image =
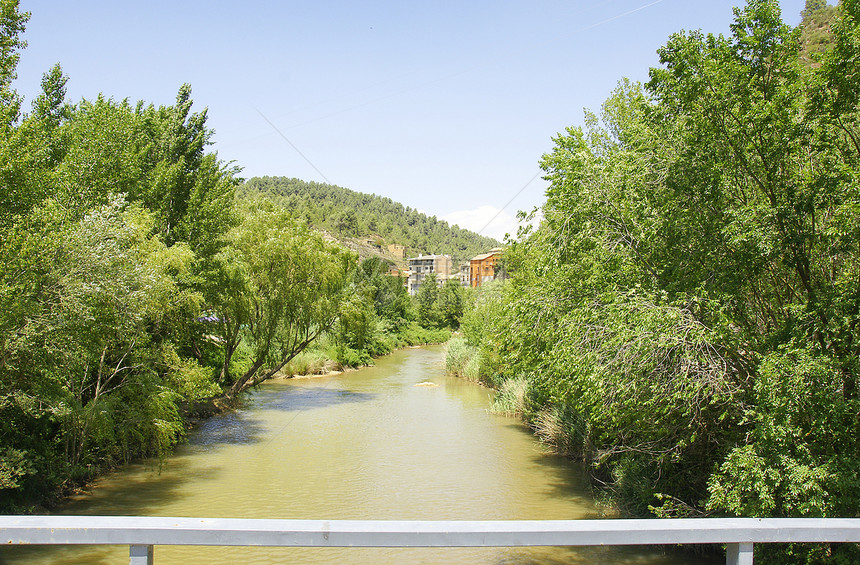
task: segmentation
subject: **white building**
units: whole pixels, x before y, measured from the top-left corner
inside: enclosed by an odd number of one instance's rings
[[[436,274],[437,285],[441,286],[451,275],[453,261],[451,255],[419,255],[419,257],[409,259],[408,261],[410,274],[407,280],[407,287],[410,295],[415,295],[420,288],[425,277],[431,273]]]

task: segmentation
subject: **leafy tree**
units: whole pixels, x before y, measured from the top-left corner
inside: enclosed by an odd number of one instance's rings
[[[55,129],[71,117],[73,109],[66,101],[66,85],[69,79],[63,72],[59,64],[55,64],[42,78],[42,93],[33,101],[33,117],[38,120],[44,122],[48,130]]]
[[[388,274],[390,264],[378,257],[372,256],[362,261],[356,273],[356,279],[369,286],[371,290],[371,301],[377,316],[388,323],[395,330],[412,318],[411,306],[408,293],[402,278],[398,276],[392,276]]]
[[[827,7],[828,3],[827,0],[806,0],[805,8],[802,12],[802,16],[806,17]]]
[[[26,214],[50,195],[57,191],[57,181],[54,172],[64,155],[64,139],[56,130],[70,115],[71,107],[64,102],[66,80],[58,65],[42,78],[43,91],[34,103],[34,114],[15,127],[10,127],[0,139],[0,225],[7,228],[14,222],[16,217]]]
[[[157,212],[158,230],[169,244],[175,241],[187,241],[195,248],[202,244],[198,237],[193,237],[195,229],[200,230],[194,220],[205,219],[213,215],[218,216],[216,206],[204,211],[205,215],[195,208],[204,193],[216,190],[215,201],[225,193],[232,199],[232,189],[235,184],[227,173],[220,171],[215,155],[205,155],[204,150],[213,132],[206,127],[207,111],[191,113],[192,100],[190,86],[185,84],[180,87],[174,106],[156,108],[151,105],[145,108],[138,107],[136,111],[144,135],[142,147],[138,149],[146,164],[145,182],[137,184],[131,194],[131,198],[144,202],[148,208]],[[229,227],[230,221],[223,221],[222,232]]]
[[[68,123],[57,134],[67,139],[65,153],[55,172],[56,177],[57,197],[61,203],[80,217],[94,207],[106,205],[115,194],[126,194],[131,201],[136,200],[136,188],[144,175],[144,164],[137,150],[138,131],[134,109],[126,100],[120,104],[99,95],[95,101],[82,101]]]
[[[295,222],[288,212],[265,201],[248,203],[242,223],[227,234],[227,246],[216,256],[228,285],[215,307],[225,348],[224,372],[232,396],[272,376],[318,337],[332,328],[345,298],[344,290],[356,258],[344,249],[326,242],[320,235]],[[252,352],[250,365],[244,373],[236,378],[228,374],[230,358],[243,336],[247,337]]]
[[[715,240],[727,252],[712,263],[743,274],[743,278],[732,275],[712,278],[720,285],[712,290],[732,296],[759,296],[758,300],[734,301],[732,317],[745,331],[744,340],[766,346],[765,341],[790,334],[814,341],[822,351],[831,351],[844,367],[843,395],[854,396],[857,347],[850,312],[857,312],[855,289],[857,274],[853,261],[833,263],[834,252],[849,253],[857,237],[845,212],[857,202],[852,184],[844,175],[830,173],[824,163],[835,162],[845,171],[845,158],[819,143],[815,115],[807,111],[804,85],[799,72],[797,34],[779,21],[779,9],[773,2],[750,2],[733,23],[734,41],[723,38],[706,43],[694,37],[675,36],[660,53],[667,69],[653,72],[651,86],[662,104],[685,116],[684,141],[688,150],[681,154],[668,183],[693,189],[691,201],[702,214],[718,218],[721,232],[709,246],[699,234],[688,240],[699,243],[690,255],[706,257]]]
[[[357,221],[355,213],[353,209],[345,209],[337,218],[335,226],[338,233],[349,236],[356,235],[357,229]]]
[[[150,330],[186,302],[195,302],[199,297],[179,290],[171,273],[186,267],[191,256],[186,246],[165,247],[158,238],[150,236],[151,215],[119,198],[77,220],[53,201],[40,206],[12,231],[1,251],[8,268],[1,300],[6,307],[0,325],[1,362],[0,384],[7,400],[1,410],[27,429],[42,429],[44,444],[19,437],[3,437],[6,448],[49,477],[55,473],[85,476],[90,465],[126,460],[141,455],[165,453],[184,432],[177,404],[213,393],[207,373],[177,355],[170,342],[155,338]],[[62,450],[52,470],[44,470],[54,442]],[[26,480],[12,486],[27,490]]]
[[[458,280],[454,279],[450,279],[445,281],[438,294],[437,303],[441,324],[445,327],[453,329],[457,329],[464,312],[465,290]]]
[[[481,365],[488,380],[526,381],[521,410],[547,442],[586,461],[615,504],[627,512],[675,516],[716,512],[740,515],[803,516],[852,516],[856,514],[858,449],[857,392],[857,319],[860,308],[856,176],[858,160],[858,1],[844,1],[833,27],[834,44],[809,66],[798,31],[783,24],[776,1],[752,0],[736,12],[729,37],[690,32],[675,34],[659,52],[662,64],[645,87],[623,81],[597,114],[587,114],[585,128],[568,128],[541,162],[550,184],[541,228],[505,252],[512,278],[505,284],[499,306],[479,330],[471,313],[464,318],[464,335],[481,348]],[[792,561],[856,560],[856,546],[757,548],[757,552],[775,552]]]
[[[17,76],[16,69],[20,56],[17,52],[26,46],[26,42],[20,38],[24,31],[30,14],[19,10],[19,0],[1,0],[0,5],[0,130],[6,132],[18,118],[20,109],[20,97],[10,86]]]
[[[203,150],[211,133],[205,128],[205,114],[190,114],[190,88],[183,86],[175,107],[134,106],[101,97],[75,105],[66,102],[66,78],[58,64],[44,74],[41,93],[33,102],[31,114],[20,115],[21,99],[10,89],[27,14],[19,13],[17,2],[5,0],[0,5],[0,206],[0,421],[0,506],[7,510],[39,499],[57,487],[89,477],[103,466],[141,456],[166,453],[185,430],[180,405],[219,393],[201,350],[207,330],[196,318],[218,283],[213,259],[223,243],[223,235],[236,223],[233,204],[236,171]]]
[[[418,321],[422,326],[429,328],[436,328],[441,326],[442,322],[437,302],[438,302],[439,291],[435,273],[430,273],[425,276],[419,289],[415,296],[415,301],[417,313]]]

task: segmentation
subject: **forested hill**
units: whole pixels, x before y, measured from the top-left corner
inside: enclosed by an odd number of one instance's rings
[[[392,244],[405,245],[407,256],[422,254],[450,254],[458,263],[499,245],[498,241],[449,224],[385,197],[357,192],[337,186],[283,177],[256,177],[248,180],[237,189],[237,198],[248,198],[263,195],[290,210],[297,219],[340,238],[364,238],[383,249]]]
[[[827,0],[807,0],[805,8],[802,12],[801,33],[801,44],[802,48],[801,55],[802,61],[807,64],[815,64],[815,55],[823,53],[834,44],[834,38],[831,26],[838,13],[837,7],[828,5]]]

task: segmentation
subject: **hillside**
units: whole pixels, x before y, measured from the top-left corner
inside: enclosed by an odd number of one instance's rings
[[[237,188],[237,198],[263,196],[280,204],[306,223],[331,235],[363,256],[377,254],[403,267],[405,258],[421,254],[450,254],[456,264],[499,245],[498,241],[449,224],[385,197],[357,192],[337,186],[283,177],[255,177],[248,180]],[[402,253],[391,252],[391,244],[405,247]]]
[[[801,12],[802,20],[800,27],[801,31],[802,61],[807,64],[815,64],[815,57],[819,54],[824,52],[833,44],[834,38],[831,29],[831,25],[838,13],[838,8],[828,4],[826,0],[807,0],[805,9]]]

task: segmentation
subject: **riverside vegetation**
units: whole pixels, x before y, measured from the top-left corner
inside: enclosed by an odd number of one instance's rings
[[[522,415],[549,445],[586,461],[606,503],[629,515],[858,516],[860,497],[860,402],[857,387],[860,304],[860,59],[860,0],[845,0],[837,7],[809,0],[799,30],[783,25],[776,1],[752,0],[736,13],[729,37],[679,32],[660,51],[661,63],[645,86],[623,80],[598,114],[587,114],[585,128],[568,128],[541,162],[551,183],[539,229],[523,231],[505,252],[508,281],[487,285],[474,296],[455,285],[426,285],[413,301],[380,258],[359,259],[312,228],[321,227],[344,234],[366,230],[414,249],[443,238],[440,222],[406,214],[423,233],[395,241],[406,228],[348,211],[317,213],[292,192],[296,182],[262,178],[243,187],[238,170],[208,151],[206,112],[193,113],[189,87],[183,85],[172,107],[99,98],[69,103],[59,65],[44,75],[41,93],[27,113],[12,86],[27,17],[13,0],[0,1],[0,511],[22,511],[116,463],[167,452],[184,435],[187,408],[207,398],[233,396],[277,372],[310,371],[329,360],[342,365],[362,364],[396,346],[444,339],[459,322],[463,337],[449,343],[450,370],[497,386],[499,410]],[[860,558],[856,545],[758,546],[757,561],[854,563]]]
[[[860,1],[844,0],[836,7],[809,0],[800,30],[783,24],[777,1],[751,0],[736,12],[729,36],[684,32],[673,35],[659,52],[661,62],[645,85],[622,81],[597,114],[587,114],[584,128],[567,128],[541,162],[550,185],[540,228],[522,235],[505,253],[510,281],[486,288],[462,321],[463,337],[449,344],[450,371],[478,378],[499,389],[499,410],[521,414],[547,443],[586,462],[601,496],[622,514],[645,516],[860,517],[860,225]],[[756,562],[815,563],[857,563],[860,557],[857,544],[771,546],[756,544]]]
[[[26,512],[114,465],[147,456],[164,456],[184,435],[189,414],[196,405],[224,396],[231,398],[280,371],[311,371],[321,364],[337,367],[370,363],[373,357],[406,345],[445,341],[450,334],[452,304],[436,298],[413,303],[400,278],[388,276],[388,264],[374,256],[359,263],[358,256],[328,239],[285,208],[261,196],[236,198],[239,171],[206,150],[212,133],[206,126],[206,112],[192,113],[191,89],[182,85],[172,107],[99,98],[72,103],[66,100],[66,77],[58,64],[44,75],[41,92],[28,113],[12,86],[28,14],[20,11],[17,0],[0,0],[0,363],[0,512]],[[433,221],[434,233],[441,237],[447,225]]]

